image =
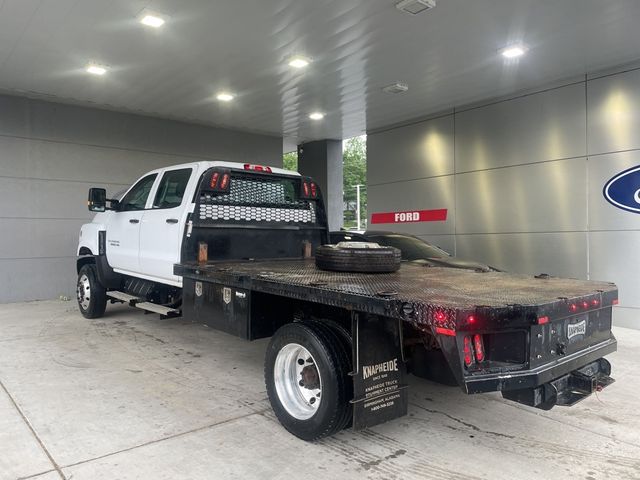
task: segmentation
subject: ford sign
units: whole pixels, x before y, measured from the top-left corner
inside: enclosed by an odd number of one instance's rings
[[[606,183],[603,190],[603,194],[607,201],[618,208],[635,213],[640,213],[640,166],[635,166],[616,175]]]

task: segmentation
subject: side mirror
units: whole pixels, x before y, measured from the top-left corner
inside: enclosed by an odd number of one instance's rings
[[[88,198],[88,209],[93,212],[104,212],[106,209],[106,190],[103,188],[90,188]]]

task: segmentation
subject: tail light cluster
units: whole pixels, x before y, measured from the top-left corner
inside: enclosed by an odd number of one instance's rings
[[[471,335],[465,336],[463,340],[463,350],[465,367],[469,367],[475,363],[482,363],[485,359],[485,354],[483,338],[484,337],[480,334]]]
[[[216,192],[227,192],[229,191],[231,179],[230,178],[230,172],[227,170],[214,170],[211,174],[209,181],[208,190]]]
[[[584,300],[574,301],[569,304],[568,308],[571,313],[576,313],[593,309],[596,309],[600,307],[600,300],[595,298],[590,300]]]
[[[302,181],[301,197],[304,199],[317,199],[319,190],[317,184],[312,179],[308,178],[303,178]]]

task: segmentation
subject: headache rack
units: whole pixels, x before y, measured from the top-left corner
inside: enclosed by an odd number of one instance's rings
[[[292,175],[275,174],[268,171],[230,169],[215,167],[208,170],[202,175],[195,197],[194,211],[189,220],[181,257],[183,263],[197,260],[201,244],[207,244],[208,258],[212,260],[299,257],[306,251],[313,252],[317,246],[328,242],[328,232],[326,216],[319,187],[313,182],[313,195],[309,194],[309,178]]]

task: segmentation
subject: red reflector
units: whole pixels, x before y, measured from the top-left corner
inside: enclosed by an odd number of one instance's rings
[[[226,190],[228,186],[229,182],[229,178],[230,178],[229,174],[224,174],[220,183],[220,188],[224,190]]]
[[[571,312],[575,312],[579,309],[578,308],[577,304],[571,304],[569,308]]]
[[[464,357],[464,362],[467,367],[470,366],[473,362],[473,356],[471,338],[470,336],[465,336],[464,339],[464,351],[463,349]]]
[[[483,344],[482,335],[478,334],[475,334],[473,338],[474,347],[475,351],[475,356],[477,361],[480,362],[484,361],[484,357],[485,357]]]
[[[311,193],[312,197],[316,197],[317,195],[317,187],[315,183],[313,182],[312,181],[310,185]]]
[[[612,301],[612,305],[618,305],[619,303],[619,299],[615,299]]]
[[[216,189],[219,177],[219,172],[214,172],[211,178],[210,185],[211,188]]]
[[[589,307],[589,303],[586,301],[585,300],[582,304],[583,308],[586,309]]]
[[[303,182],[303,187],[304,195],[305,197],[309,197],[309,186],[307,182]]]
[[[549,317],[547,316],[543,316],[538,318],[537,322],[539,325],[546,324],[549,322]]]
[[[449,336],[454,336],[456,335],[455,330],[449,329],[442,327],[436,327],[435,330],[437,334]]]
[[[600,302],[599,301],[598,299],[593,299],[591,303],[592,303],[593,306],[598,306]]]

